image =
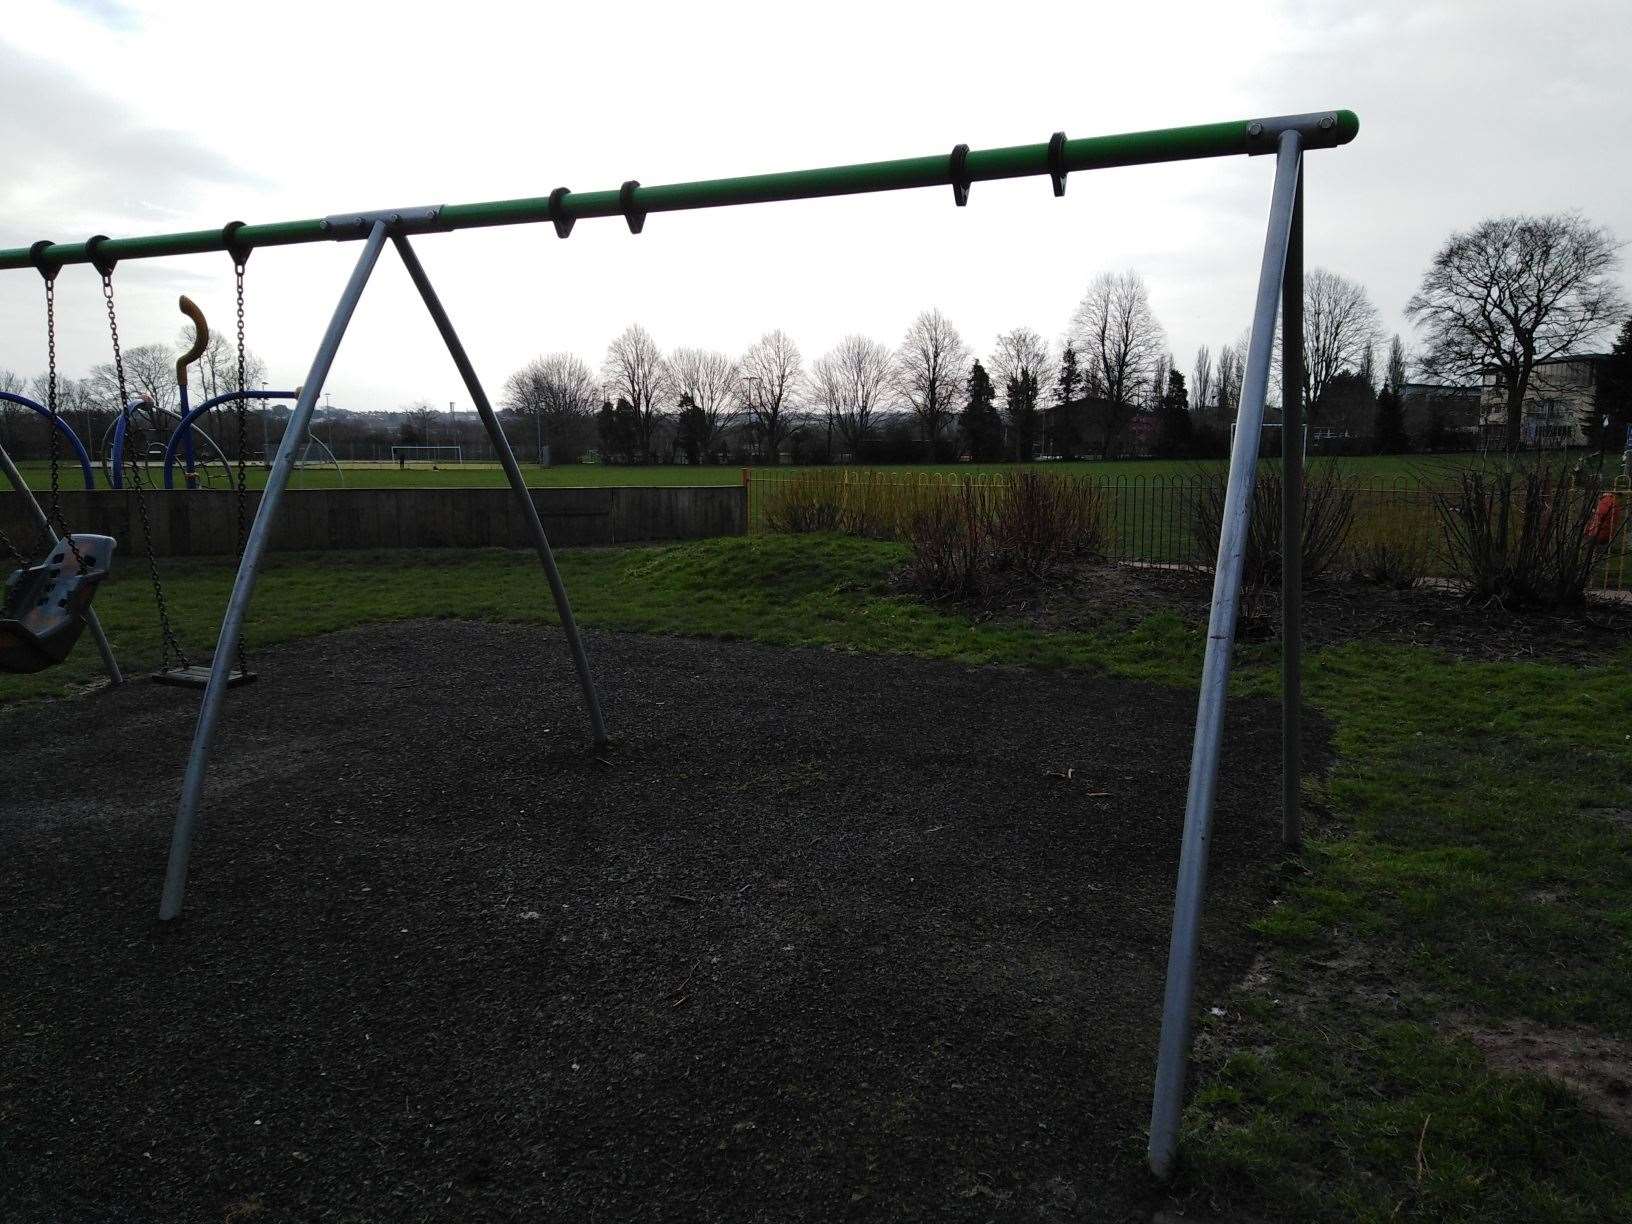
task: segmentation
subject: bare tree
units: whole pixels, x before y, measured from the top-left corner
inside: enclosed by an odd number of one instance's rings
[[[145,399],[159,409],[173,411],[176,406],[178,397],[175,375],[175,352],[162,344],[148,344],[123,350],[123,365],[125,377],[125,393],[129,399]],[[91,395],[98,406],[116,413],[123,406],[118,401],[118,381],[114,366],[110,362],[94,367],[89,378]]]
[[[533,358],[506,379],[500,403],[506,410],[533,421],[541,461],[543,445],[550,445],[555,461],[571,461],[586,444],[593,430],[593,415],[600,401],[596,379],[588,364],[575,353],[554,353]]]
[[[900,393],[910,402],[930,459],[938,456],[942,440],[952,422],[969,373],[971,353],[953,324],[936,308],[921,313],[912,323],[895,355]]]
[[[1104,407],[1098,412],[1102,454],[1108,457],[1115,442],[1134,416],[1138,397],[1148,385],[1159,361],[1167,356],[1166,336],[1150,305],[1148,290],[1139,273],[1131,271],[1101,274],[1090,286],[1071,321],[1071,339],[1086,363],[1097,371]]]
[[[1040,334],[1029,328],[1019,327],[998,336],[989,363],[1004,399],[1003,418],[1017,462],[1029,458],[1038,430],[1038,412],[1041,390],[1052,375],[1052,357],[1048,343]]]
[[[7,401],[0,400],[0,443],[15,447],[17,426],[31,410]],[[10,369],[0,368],[0,391],[21,395],[26,393],[25,382],[22,377]]]
[[[847,447],[852,461],[858,459],[875,426],[894,378],[893,356],[885,346],[864,336],[852,335],[846,337],[819,360],[814,370],[817,395],[832,427],[837,429]]]
[[[1328,387],[1337,375],[1347,372],[1364,372],[1369,366],[1372,351],[1380,335],[1378,312],[1361,284],[1329,270],[1320,268],[1310,270],[1304,277],[1304,357],[1302,365],[1302,387],[1306,418],[1312,426],[1317,419]],[[1281,367],[1277,356],[1271,369],[1278,372]]]
[[[1212,406],[1216,392],[1215,373],[1212,354],[1208,345],[1202,345],[1198,348],[1193,368],[1191,384],[1192,408],[1198,414],[1204,413]]]
[[[626,400],[635,410],[635,440],[642,462],[650,462],[654,453],[654,437],[661,418],[662,408],[672,394],[672,379],[667,363],[650,334],[638,324],[632,324],[610,343],[603,366],[603,374],[612,396]]]
[[[741,412],[741,370],[737,363],[722,352],[682,347],[671,354],[668,362],[675,390],[687,402],[681,422],[685,445],[695,461],[716,451],[721,438]]]
[[[204,352],[189,368],[189,377],[200,402],[237,389],[238,381],[236,342],[219,331],[212,330]],[[245,387],[256,390],[267,377],[267,366],[261,358],[246,348],[245,359]],[[178,348],[190,348],[194,330],[189,323],[178,332]]]
[[[1535,364],[1570,352],[1594,339],[1626,311],[1626,302],[1611,276],[1619,265],[1618,247],[1611,233],[1574,214],[1491,218],[1468,231],[1455,232],[1438,252],[1406,308],[1406,315],[1427,334],[1427,363],[1442,376],[1473,380],[1488,372],[1496,375],[1505,403],[1504,443],[1509,450],[1518,450],[1522,434],[1523,406]]]
[[[1145,390],[1144,402],[1152,412],[1161,404],[1168,385],[1169,372],[1174,369],[1174,362],[1171,353],[1164,353],[1157,360],[1149,376],[1149,382]]]
[[[1217,409],[1220,420],[1227,422],[1233,421],[1238,410],[1244,378],[1244,346],[1227,342],[1219,351],[1217,369]]]
[[[805,381],[800,351],[793,340],[780,329],[765,334],[747,350],[740,364],[740,376],[744,405],[767,449],[769,463],[775,465],[780,460],[780,447],[792,435],[798,403]]]

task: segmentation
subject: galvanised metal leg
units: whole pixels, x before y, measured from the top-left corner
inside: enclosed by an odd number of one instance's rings
[[[54,544],[59,537],[44,511],[40,506],[4,447],[0,444],[0,465],[13,489],[24,499],[36,524]],[[85,618],[111,683],[116,685],[123,684],[123,676],[111,647],[94,609],[87,609]]]
[[[1280,136],[1274,185],[1224,506],[1199,698],[1174,912],[1148,1150],[1149,1166],[1158,1177],[1167,1176],[1175,1153],[1189,1051],[1196,957],[1213,806],[1244,555],[1268,383],[1278,298],[1283,280],[1301,162],[1300,134],[1289,130]]]
[[[386,240],[386,223],[376,220],[321,342],[268,476],[255,518],[250,529],[218,639],[189,756],[170,851],[159,917],[168,922],[179,914],[184,899],[188,862],[206,770],[209,750],[238,649],[242,627],[279,503],[289,481],[297,443],[304,435],[341,340]]]
[[[1302,450],[1303,420],[1303,183],[1300,171],[1294,202],[1282,288],[1283,481],[1282,516],[1282,669],[1283,691],[1282,724],[1282,842],[1288,851],[1301,848],[1301,601],[1304,467]]]
[[[569,598],[535,505],[506,438],[467,355],[418,258],[406,236],[396,235],[392,239],[449,351],[488,432],[508,480],[523,509],[529,531],[544,568],[571,651],[590,720],[595,747],[604,747],[608,741],[602,709],[586,652],[570,604]]]

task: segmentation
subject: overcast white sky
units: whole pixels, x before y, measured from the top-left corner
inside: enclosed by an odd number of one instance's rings
[[[1307,168],[1307,261],[1363,280],[1391,330],[1424,265],[1448,232],[1495,213],[1575,209],[1631,240],[1632,23],[1624,0],[1241,3],[708,3],[365,5],[336,0],[249,5],[193,0],[23,0],[0,26],[0,246],[294,219],[350,210],[540,195],[559,185],[586,190],[937,153],[963,141],[975,148],[1256,116],[1348,106],[1361,116],[1361,136],[1345,149],[1312,153]],[[949,189],[654,216],[636,238],[617,220],[583,222],[562,242],[546,224],[424,237],[416,244],[491,392],[529,355],[572,349],[598,367],[608,339],[637,320],[667,349],[690,344],[738,352],[768,328],[788,329],[810,360],[853,330],[895,345],[918,310],[939,305],[982,355],[999,332],[1023,323],[1058,338],[1089,279],[1104,269],[1139,269],[1183,370],[1199,344],[1231,341],[1247,323],[1272,169],[1267,157],[1076,174],[1063,201],[1041,179],[975,185],[968,208],[954,209]],[[414,400],[470,405],[406,277],[388,251],[364,298],[328,385],[336,406],[389,409]],[[299,383],[358,248],[351,243],[261,250],[249,263],[251,346],[268,360],[274,386]],[[126,344],[175,339],[175,295],[188,292],[220,326],[231,316],[231,269],[224,255],[124,263],[116,276]],[[58,280],[63,370],[78,375],[109,356],[95,272],[76,265]],[[0,365],[30,376],[45,366],[39,277],[22,271],[0,274]]]

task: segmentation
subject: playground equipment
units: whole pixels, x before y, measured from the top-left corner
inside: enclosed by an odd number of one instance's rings
[[[1353,112],[1330,111],[1073,140],[1058,132],[1047,142],[975,151],[960,143],[947,155],[648,187],[629,179],[619,190],[575,193],[561,186],[544,197],[339,214],[325,218],[115,240],[104,239],[0,251],[0,270],[93,262],[106,274],[115,260],[327,241],[362,241],[362,250],[328,324],[269,478],[239,567],[194,736],[172,843],[160,918],[179,913],[210,747],[226,688],[227,672],[293,458],[354,309],[388,239],[395,246],[457,366],[525,512],[566,628],[597,744],[606,739],[587,659],[545,537],[504,433],[409,240],[421,234],[548,221],[564,240],[579,220],[620,216],[635,235],[653,213],[950,185],[956,206],[967,206],[974,182],[1048,174],[1055,197],[1064,196],[1069,172],[1229,156],[1274,155],[1275,168],[1220,534],[1194,736],[1148,1150],[1152,1171],[1165,1177],[1175,1152],[1189,1046],[1200,916],[1248,522],[1278,313],[1283,327],[1284,426],[1296,437],[1302,428],[1301,380],[1303,267],[1302,174],[1304,152],[1348,144],[1359,131]],[[1283,485],[1283,841],[1300,844],[1299,788],[1301,449],[1293,446],[1286,457]]]
[[[207,482],[201,477],[193,439],[201,439],[214,454],[214,463],[220,467],[229,488],[233,478],[233,468],[230,460],[212,436],[197,425],[190,415],[157,406],[145,399],[136,399],[127,404],[105,428],[99,448],[105,477],[110,488],[124,489],[127,467],[138,464],[150,469],[157,459],[164,458],[165,487],[171,487],[169,458],[178,436],[185,434],[189,440],[188,488]],[[156,443],[144,443],[132,448],[132,436],[162,436],[169,440],[162,448]],[[171,427],[171,419],[179,423]]]
[[[27,675],[64,661],[84,628],[89,625],[111,682],[117,686],[124,680],[111,648],[90,603],[111,562],[115,542],[107,537],[69,534],[63,524],[60,496],[60,437],[70,437],[89,487],[94,487],[85,450],[57,410],[55,298],[55,269],[40,268],[45,287],[48,359],[47,402],[43,409],[32,401],[8,394],[7,398],[44,412],[51,426],[49,435],[50,511],[43,510],[4,447],[0,444],[0,467],[15,493],[24,501],[40,535],[50,543],[45,561],[35,566],[2,531],[0,544],[21,567],[9,576],[0,603],[0,672]],[[71,554],[73,572],[64,574]]]
[[[109,536],[78,534],[59,538],[43,563],[13,572],[6,585],[3,607],[0,611],[0,671],[19,675],[42,670],[65,661],[84,627],[95,588],[107,574],[116,542]]]
[[[44,417],[54,431],[67,440],[80,466],[85,490],[94,490],[95,484],[92,460],[82,440],[61,415],[27,397],[15,393],[0,391],[0,401],[14,403]]]
[[[189,488],[197,487],[202,480],[195,460],[187,454],[184,441],[200,431],[196,422],[207,413],[224,404],[238,405],[248,400],[292,400],[298,397],[298,390],[293,392],[246,389],[222,393],[184,411],[178,418],[178,423],[169,436],[162,453],[162,478],[165,489],[174,489],[174,472],[179,450],[183,464],[185,485]],[[234,468],[211,438],[211,443],[227,473],[229,488],[235,486]]]

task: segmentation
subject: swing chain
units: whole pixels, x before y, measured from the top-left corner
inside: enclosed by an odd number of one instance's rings
[[[143,492],[140,465],[131,453],[127,424],[126,459],[130,468],[131,482],[130,487],[139,514],[148,570],[159,616],[162,638],[161,670],[168,669],[172,655],[186,668],[191,665],[174,632],[154,550],[149,510]],[[119,401],[119,412],[125,412],[127,404],[127,388],[110,271],[102,271],[102,287],[110,328]]]
[[[60,481],[58,467],[59,441],[56,428],[57,400],[57,360],[54,309],[54,278],[44,281],[46,306],[48,350],[47,402],[49,418],[50,504],[49,519],[61,526]]]
[[[237,440],[237,459],[235,476],[237,521],[236,530],[236,557],[241,562],[246,539],[247,517],[247,470],[245,454],[247,445],[247,373],[244,283],[246,252],[242,257],[234,255],[236,306],[237,399],[236,404]],[[248,674],[248,660],[241,634],[237,649],[239,673]]]
[[[60,443],[58,427],[58,384],[55,315],[54,275],[44,279],[46,304],[48,353],[47,400],[49,441],[48,445],[50,490],[47,518],[48,529],[52,524],[67,544],[81,573],[86,572],[89,567],[65,521],[61,508],[60,473]],[[50,530],[45,533],[49,545]]]
[[[26,568],[33,562],[21,552],[16,545],[4,531],[0,528],[0,544],[3,544],[13,559],[18,565]]]

